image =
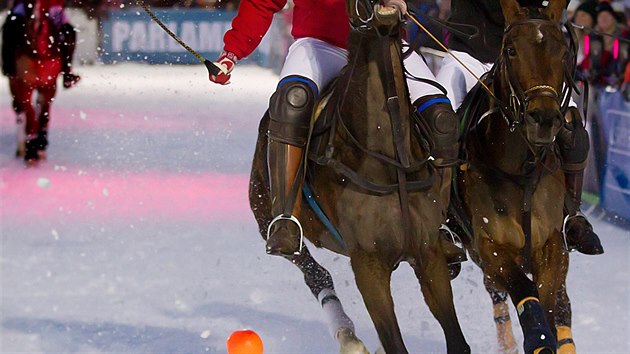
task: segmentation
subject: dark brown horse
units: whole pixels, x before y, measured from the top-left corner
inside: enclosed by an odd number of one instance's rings
[[[12,24],[11,28],[19,28],[20,32],[11,34],[5,33],[3,45],[14,45],[10,52],[12,58],[4,58],[14,61],[15,72],[9,75],[10,92],[13,98],[13,108],[16,113],[17,131],[17,145],[16,156],[24,158],[27,164],[31,165],[45,158],[46,150],[48,144],[47,135],[51,103],[56,95],[57,87],[57,78],[62,69],[60,46],[58,33],[51,20],[39,6],[39,1],[25,1],[26,16],[9,16],[6,21],[19,21],[19,24]],[[37,95],[36,103],[32,103],[34,91]],[[4,30],[8,30],[9,26],[5,25]],[[5,36],[13,36],[10,40]],[[3,48],[3,52],[6,50],[10,48]]]
[[[563,222],[564,180],[554,139],[564,121],[562,112],[566,109],[573,81],[568,66],[572,54],[566,42],[560,21],[566,2],[556,0],[543,10],[520,7],[516,0],[501,0],[506,26],[500,58],[490,73],[484,79],[491,93],[478,86],[467,99],[467,134],[463,144],[469,163],[460,170],[457,180],[458,198],[454,198],[456,209],[459,199],[459,215],[469,220],[471,238],[467,243],[468,252],[483,271],[485,284],[493,299],[500,346],[505,352],[518,352],[512,335],[506,301],[508,293],[517,311],[524,336],[525,354],[555,353],[558,347],[563,354],[575,349],[570,342],[570,310],[565,284],[568,267],[568,255],[561,233]]]
[[[316,200],[318,206],[304,204],[298,217],[302,221],[304,236],[315,245],[349,257],[357,285],[386,353],[393,354],[407,353],[396,317],[390,286],[392,272],[403,260],[412,266],[419,280],[426,303],[444,330],[448,353],[457,354],[470,352],[459,325],[454,308],[447,264],[439,240],[439,227],[445,217],[448,195],[448,176],[442,178],[428,161],[428,150],[417,137],[402,64],[399,12],[373,5],[369,2],[349,0],[347,6],[353,27],[350,37],[349,61],[331,94],[322,100],[329,100],[314,128],[314,138],[311,143],[307,182],[312,192],[307,199]],[[355,335],[352,321],[346,316],[336,295],[330,274],[311,257],[305,247],[300,255],[286,257],[303,271],[306,283],[322,305],[329,321],[329,328],[339,343],[341,353],[368,353]],[[261,236],[266,237],[271,215],[266,161],[268,115],[261,122],[250,182],[250,204],[258,223]],[[325,227],[316,212],[318,208],[327,216],[335,231]]]

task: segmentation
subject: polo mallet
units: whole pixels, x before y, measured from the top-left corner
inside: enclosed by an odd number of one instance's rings
[[[199,59],[205,66],[210,74],[215,76],[219,74],[222,70],[216,65],[211,61],[207,59],[197,52],[191,48],[169,29],[164,24],[161,20],[159,20],[151,10],[140,0],[136,3],[143,8],[143,9],[151,18],[154,21],[172,38],[179,44],[189,52]]]

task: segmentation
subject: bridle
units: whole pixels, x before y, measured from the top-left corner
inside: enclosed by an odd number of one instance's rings
[[[510,34],[516,27],[525,25],[544,26],[552,26],[562,33],[561,26],[550,20],[535,18],[515,22],[506,27],[503,38],[503,50],[497,62],[489,74],[489,77],[498,77],[496,70],[500,70],[503,81],[508,87],[510,95],[508,104],[500,100],[494,95],[495,104],[482,118],[499,111],[512,131],[519,124],[523,123],[531,102],[540,98],[549,98],[555,100],[560,108],[560,112],[565,112],[568,107],[573,92],[579,92],[574,76],[575,66],[575,53],[577,49],[575,35],[571,26],[564,25],[570,35],[569,44],[563,62],[563,84],[560,91],[548,84],[540,84],[524,89],[519,82],[507,49],[509,48],[506,44]]]

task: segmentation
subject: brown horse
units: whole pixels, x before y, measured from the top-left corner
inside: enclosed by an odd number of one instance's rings
[[[4,60],[14,60],[15,73],[9,74],[10,91],[13,98],[13,108],[16,113],[17,131],[17,145],[16,156],[24,158],[27,164],[32,165],[41,159],[45,159],[46,149],[48,144],[47,135],[51,103],[56,95],[57,85],[57,78],[62,69],[61,53],[58,33],[50,19],[40,7],[38,1],[26,1],[24,7],[26,11],[26,16],[8,16],[7,21],[17,21],[9,26],[5,23],[4,30],[12,33],[4,33],[3,46],[14,46],[14,48],[3,48],[3,52],[9,52],[13,54]],[[34,91],[37,92],[37,99],[34,105],[32,101]],[[13,28],[21,30],[14,34]]]
[[[483,78],[489,90],[485,92],[480,84],[468,97],[460,112],[466,110],[464,149],[469,163],[457,175],[457,198],[453,197],[454,212],[451,219],[468,219],[468,233],[471,237],[466,246],[473,259],[483,270],[485,284],[493,299],[500,346],[506,352],[518,352],[512,335],[506,301],[508,294],[516,308],[524,336],[525,354],[555,353],[558,348],[563,354],[574,351],[570,331],[570,310],[565,283],[568,266],[568,255],[562,236],[565,185],[558,152],[554,140],[564,120],[562,112],[567,108],[573,84],[568,61],[573,56],[565,40],[560,20],[566,1],[552,1],[544,10],[521,8],[516,0],[501,0],[506,26],[501,54],[492,71]]]
[[[412,266],[419,280],[426,303],[443,328],[449,353],[458,354],[470,352],[459,325],[454,307],[447,263],[439,241],[439,228],[445,217],[448,195],[449,176],[440,176],[428,161],[428,150],[417,136],[402,65],[399,12],[361,1],[349,0],[347,6],[353,26],[349,44],[349,63],[329,95],[321,99],[328,102],[316,122],[311,143],[306,183],[312,191],[305,199],[315,200],[317,204],[304,203],[298,216],[302,223],[304,236],[315,245],[349,257],[357,285],[386,353],[395,354],[407,353],[397,321],[390,287],[391,275],[400,262],[406,261]],[[300,254],[285,257],[303,271],[306,283],[320,302],[327,316],[331,333],[339,341],[341,353],[367,353],[365,347],[355,336],[353,323],[346,315],[335,293],[332,279],[328,271],[316,262],[305,247]],[[268,114],[261,121],[250,181],[250,204],[259,226],[260,233],[265,239],[272,216],[266,162]],[[320,219],[320,213],[326,216],[335,229],[328,229]]]

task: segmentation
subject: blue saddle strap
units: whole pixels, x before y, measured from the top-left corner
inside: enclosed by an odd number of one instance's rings
[[[304,181],[302,189],[303,195],[306,201],[311,208],[320,220],[326,227],[340,245],[345,249],[347,249],[347,245],[338,231],[332,224],[329,218],[325,214],[317,202],[313,194],[308,181]]]

